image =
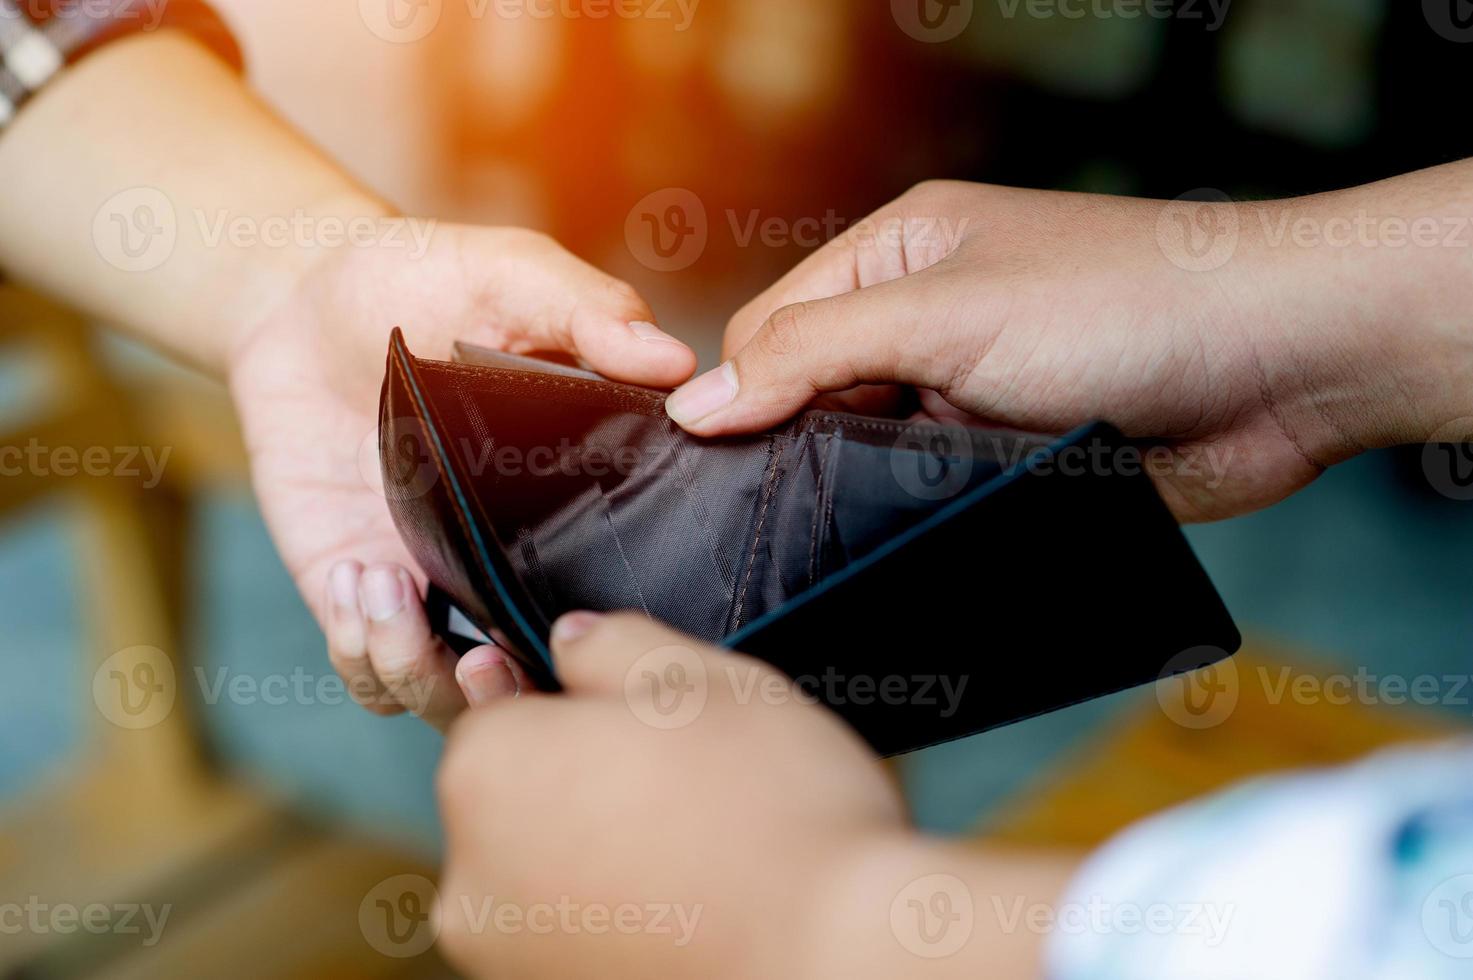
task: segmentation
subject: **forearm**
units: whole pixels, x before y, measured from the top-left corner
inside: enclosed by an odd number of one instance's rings
[[[335,222],[385,214],[388,209],[281,122],[212,54],[182,33],[166,31],[135,36],[105,47],[62,74],[32,101],[0,138],[0,269],[217,374],[242,333],[266,314],[341,235],[271,234],[329,218]]]
[[[1306,393],[1303,426],[1319,424],[1344,436],[1349,451],[1434,438],[1450,422],[1473,415],[1473,161],[1464,161],[1351,189],[1287,201],[1242,206],[1243,240],[1253,278],[1280,296],[1280,323],[1264,324],[1265,330],[1297,337],[1293,349],[1279,352],[1266,370],[1298,371],[1311,364],[1320,372]]]
[[[811,945],[799,958],[812,976],[975,978],[994,980],[1028,980],[1042,976],[1044,946],[1060,912],[1059,900],[1079,860],[1070,853],[982,850],[913,837],[877,847],[854,862],[834,884],[829,902],[814,914]]]

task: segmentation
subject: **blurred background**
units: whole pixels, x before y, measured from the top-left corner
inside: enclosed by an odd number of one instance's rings
[[[1088,0],[1033,4],[1001,0],[648,0],[634,19],[597,0],[490,4],[470,0],[216,0],[243,40],[252,83],[280,112],[410,214],[538,227],[645,292],[665,325],[714,362],[726,317],[836,229],[931,176],[1166,198],[1212,189],[1242,199],[1323,191],[1473,155],[1460,97],[1473,76],[1473,32],[1455,0],[1177,0],[1152,7]],[[145,948],[136,935],[0,935],[0,975],[444,975],[434,956],[377,934],[360,911],[398,875],[432,876],[439,844],[431,783],[441,741],[411,719],[376,719],[318,688],[331,674],[320,635],[276,557],[252,502],[222,390],[8,286],[0,296],[0,409],[8,444],[136,445],[171,454],[158,487],[118,479],[0,476],[0,903],[138,901],[166,894],[175,910],[163,942]],[[1188,531],[1249,641],[1234,670],[1232,711],[1202,728],[1174,723],[1148,688],[916,754],[895,764],[923,827],[1018,845],[1091,846],[1134,818],[1256,772],[1344,760],[1393,742],[1440,737],[1470,725],[1473,691],[1452,684],[1473,674],[1473,505],[1437,472],[1439,457],[1420,448],[1373,453],[1334,470],[1296,498],[1256,515]],[[169,649],[182,672],[168,717],[140,729],[104,710],[95,685],[153,663],[137,644]],[[1274,698],[1283,677],[1370,677],[1373,697]],[[675,202],[699,246],[670,254],[648,235]],[[1436,678],[1436,698],[1397,697],[1384,682]],[[84,402],[57,405],[58,372],[88,382]],[[773,241],[745,231],[770,218],[799,233]],[[201,697],[238,677],[252,695]],[[317,926],[286,939],[274,925],[306,918]],[[983,631],[977,658],[1028,655],[988,647]]]

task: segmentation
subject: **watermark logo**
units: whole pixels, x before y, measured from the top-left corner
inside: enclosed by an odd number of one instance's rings
[[[890,923],[893,935],[907,951],[919,957],[933,959],[949,957],[963,948],[972,935],[975,924],[975,909],[971,892],[962,880],[950,874],[933,874],[912,881],[895,896],[890,909]]]
[[[1184,194],[1166,205],[1157,220],[1157,240],[1162,253],[1174,265],[1188,272],[1210,272],[1221,268],[1235,256],[1241,233],[1241,220],[1229,197],[1218,189],[1204,188]]]
[[[93,224],[93,241],[99,255],[110,265],[123,272],[140,273],[155,270],[168,261],[176,247],[178,235],[177,213],[170,199],[161,191],[152,187],[135,187],[119,192],[108,199],[95,213]]]
[[[1455,43],[1473,43],[1473,0],[1423,0],[1424,15],[1432,29],[1440,36]]]
[[[1165,666],[1155,686],[1156,698],[1162,710],[1171,721],[1186,729],[1204,730],[1216,727],[1227,721],[1235,711],[1240,695],[1240,681],[1236,665],[1222,649],[1208,645],[1192,648],[1172,658]]]
[[[664,188],[645,196],[630,210],[625,223],[625,240],[631,255],[646,268],[658,272],[677,272],[688,268],[703,256],[709,240],[709,225],[705,205],[694,192],[683,188]]]
[[[895,443],[890,454],[891,472],[901,488],[918,499],[932,501],[948,499],[963,491],[969,484],[974,469],[971,436],[967,428],[959,423],[919,422],[905,429]]]
[[[1058,904],[1029,902],[1022,896],[1015,896],[1010,903],[997,894],[991,896],[992,909],[999,929],[1005,934],[1017,934],[1024,931],[1038,936],[1059,935],[1142,935],[1190,937],[1201,941],[1201,945],[1209,949],[1218,947],[1225,941],[1236,913],[1236,905],[1194,902],[1178,903],[1159,902],[1143,905],[1135,903],[1113,903],[1096,894],[1083,901]]]
[[[891,13],[898,27],[912,39],[925,43],[942,43],[955,39],[965,31],[974,16],[974,0],[891,0]]]
[[[655,648],[641,656],[626,673],[624,688],[626,701],[634,715],[643,723],[657,729],[670,730],[686,727],[700,716],[708,700],[709,686],[705,664],[694,650],[679,644]]]
[[[478,936],[492,932],[508,935],[526,934],[539,935],[644,935],[668,937],[676,948],[685,948],[693,939],[705,906],[663,902],[607,904],[576,902],[566,895],[559,896],[556,901],[521,904],[487,895],[478,898],[461,894],[457,903],[450,906],[452,924],[446,928]]]
[[[364,896],[359,909],[359,922],[361,933],[372,948],[383,955],[395,958],[408,958],[424,954],[435,942],[439,936],[438,895],[434,884],[422,875],[405,874],[389,878],[377,884]]]
[[[153,490],[162,482],[173,447],[121,446],[90,446],[50,445],[33,436],[25,444],[0,447],[0,477],[13,477],[28,474],[46,478],[68,479],[79,477],[137,480],[144,490]]]
[[[107,658],[94,673],[92,688],[94,701],[103,717],[120,728],[138,730],[150,728],[163,722],[171,713],[176,699],[177,683],[172,662],[162,650],[151,646],[135,646],[121,650]]]
[[[1431,485],[1437,492],[1450,499],[1461,501],[1473,501],[1473,417],[1464,417],[1440,427],[1423,447],[1422,464],[1424,474]]]
[[[998,0],[999,11],[1005,20],[1015,19],[1020,13],[1032,19],[1097,20],[1170,20],[1202,22],[1206,31],[1217,32],[1224,24],[1233,0]]]
[[[429,491],[439,479],[439,470],[426,426],[416,417],[400,417],[385,424],[385,431],[390,434],[388,446],[381,446],[381,436],[378,430],[371,431],[361,442],[357,456],[359,472],[366,486],[389,500],[416,500]]]
[[[58,22],[81,20],[92,22],[108,20],[118,23],[137,23],[136,31],[152,32],[162,24],[170,0],[147,0],[121,5],[114,0],[9,0],[0,7],[0,22],[24,17],[33,24],[49,19]],[[13,47],[5,53],[7,65],[14,73],[16,66],[17,48]],[[15,73],[30,87],[34,77],[23,71]],[[54,57],[55,49],[47,42],[47,47]],[[21,47],[29,48],[28,41],[22,40]]]
[[[362,21],[374,35],[387,42],[399,44],[414,43],[427,37],[438,25],[443,14],[443,0],[359,0],[359,11]]]
[[[1448,879],[1437,886],[1427,897],[1422,907],[1422,922],[1424,933],[1433,946],[1446,956],[1457,959],[1473,959],[1473,874],[1465,874]]]
[[[69,903],[49,903],[32,894],[25,902],[0,903],[0,935],[74,936],[79,934],[129,936],[138,937],[139,946],[153,949],[160,941],[174,906],[131,903],[77,905]]]

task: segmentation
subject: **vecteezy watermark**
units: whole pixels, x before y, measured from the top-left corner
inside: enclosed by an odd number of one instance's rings
[[[704,253],[708,243],[710,230],[705,206],[699,196],[686,188],[666,188],[649,193],[633,206],[625,219],[625,242],[632,256],[648,269],[658,272],[676,272],[691,267]]]
[[[890,0],[892,17],[899,28],[912,39],[926,43],[942,43],[955,39],[963,33],[972,21],[975,11],[975,0]]]
[[[1163,671],[1156,689],[1159,704],[1170,719],[1185,728],[1202,729],[1219,726],[1231,716],[1245,690],[1252,684],[1267,705],[1395,707],[1409,706],[1463,710],[1473,716],[1473,673],[1419,673],[1377,672],[1361,665],[1350,671],[1307,670],[1291,665],[1258,665],[1250,672],[1243,672],[1228,658],[1215,647],[1198,647],[1173,659]]]
[[[435,886],[429,879],[419,875],[403,874],[380,881],[366,893],[360,904],[358,917],[360,932],[371,947],[383,955],[395,958],[408,958],[424,954],[435,942],[440,932],[440,922],[436,911],[438,896]]]
[[[416,714],[428,706],[438,683],[435,677],[413,678],[383,689],[378,678],[359,676],[347,681],[335,673],[316,674],[298,666],[290,672],[258,675],[237,671],[224,666],[209,670],[196,666],[193,670],[193,678],[198,687],[201,704],[212,707],[225,703],[240,707],[281,707],[290,705],[335,707],[351,703],[361,706],[401,706]]]
[[[110,265],[123,272],[142,273],[161,268],[174,254],[182,232],[193,231],[203,248],[272,249],[299,249],[374,248],[403,250],[416,261],[428,253],[437,224],[436,220],[401,217],[318,215],[300,208],[288,214],[239,214],[226,209],[193,209],[191,224],[181,226],[180,216],[171,199],[160,189],[145,186],[126,189],[105,200],[93,217],[93,241],[98,254]]]
[[[94,672],[92,688],[94,702],[104,718],[117,727],[133,730],[150,728],[162,723],[170,716],[176,700],[177,682],[173,665],[169,657],[159,648],[142,645],[121,650],[108,657]]]
[[[125,272],[138,273],[151,271],[160,267],[171,257],[177,244],[178,220],[172,201],[160,190],[150,187],[135,187],[118,192],[102,204],[94,215],[93,240],[99,254],[110,266]]]
[[[169,904],[157,906],[143,903],[92,903],[84,905],[45,902],[38,896],[32,895],[24,902],[0,902],[0,936],[13,936],[25,934],[69,936],[77,934],[131,936],[139,937],[139,945],[144,948],[154,948],[161,940],[173,907]]]
[[[241,249],[261,247],[272,249],[301,248],[378,248],[403,250],[414,260],[422,259],[428,251],[437,225],[436,219],[393,217],[312,215],[300,209],[289,215],[258,216],[235,214],[223,209],[210,212],[198,209],[194,212],[199,236],[205,247],[213,249],[226,245]]]
[[[1208,32],[1221,30],[1233,0],[997,0],[999,10],[1003,18],[1009,20],[1022,16],[1034,19],[1097,20],[1137,20],[1142,19],[1200,21]]]
[[[1292,204],[1240,205],[1222,192],[1211,188],[1194,191],[1164,205],[1157,222],[1157,241],[1162,252],[1171,263],[1188,272],[1210,272],[1221,268],[1237,255],[1247,223],[1256,243],[1266,249],[1473,249],[1473,220],[1464,215],[1415,215],[1379,214],[1364,210],[1346,214],[1324,215],[1299,211]]]
[[[133,27],[134,30],[151,31],[157,29],[163,21],[170,0],[140,0],[136,3],[120,4],[115,0],[11,0],[0,7],[0,21],[24,17],[31,22],[38,22],[47,18],[59,21],[66,21],[78,19],[99,20],[109,19],[122,23],[143,22]],[[7,60],[15,55],[13,47],[7,54]]]
[[[959,423],[918,422],[909,426],[897,438],[890,456],[892,474],[901,488],[919,500],[937,501],[951,498],[969,487],[974,466],[972,432]]]
[[[1473,43],[1473,3],[1468,0],[1422,0],[1423,11],[1428,23],[1437,34],[1447,40],[1456,43]]]
[[[688,268],[702,257],[710,243],[713,232],[720,230],[738,248],[762,247],[777,249],[795,247],[812,249],[842,237],[847,246],[857,249],[946,253],[955,247],[966,233],[971,219],[933,216],[848,219],[831,210],[816,216],[788,217],[764,214],[758,209],[725,209],[722,222],[713,227],[701,197],[686,188],[665,188],[648,194],[631,208],[625,220],[625,244],[634,259],[654,272],[675,272]]]
[[[1428,894],[1422,906],[1421,917],[1424,934],[1435,949],[1447,956],[1456,959],[1473,959],[1473,874],[1464,874],[1444,880]]]
[[[664,730],[684,728],[696,720],[703,712],[709,697],[709,677],[704,661],[693,649],[679,645],[669,645],[650,650],[637,659],[626,672],[624,684],[625,700],[634,716],[649,727]]]
[[[451,900],[457,914],[457,927],[474,936],[490,934],[513,935],[646,935],[667,937],[675,948],[685,948],[693,940],[704,910],[703,904],[657,902],[608,904],[576,901],[566,894],[548,902],[516,902],[490,895],[478,896],[460,895]]]
[[[1241,219],[1229,196],[1217,189],[1203,188],[1185,194],[1166,204],[1158,218],[1157,239],[1159,247],[1170,262],[1183,270],[1193,272],[1209,272],[1222,268],[1236,255],[1241,231]]]
[[[1424,474],[1432,487],[1439,493],[1452,500],[1463,501],[1473,500],[1473,417],[1464,417],[1453,421],[1439,428],[1423,447],[1421,461]]]
[[[1236,447],[1114,444],[1100,438],[1054,446],[974,429],[955,422],[930,420],[913,423],[902,430],[890,450],[891,473],[901,488],[918,499],[932,501],[948,499],[970,488],[977,458],[999,462],[1004,472],[1041,476],[1084,477],[1131,477],[1143,474],[1159,479],[1169,477],[1200,482],[1210,490],[1223,485],[1236,452]]]
[[[1269,705],[1281,704],[1346,706],[1354,704],[1363,706],[1473,708],[1473,674],[1460,673],[1423,674],[1377,673],[1362,665],[1352,672],[1314,673],[1296,670],[1293,666],[1281,665],[1277,667],[1259,666],[1255,673]]]
[[[1466,216],[1446,216],[1424,215],[1411,218],[1395,215],[1377,215],[1363,210],[1352,214],[1322,218],[1306,215],[1295,215],[1288,209],[1274,213],[1265,209],[1258,212],[1263,241],[1271,248],[1290,246],[1301,248],[1379,248],[1390,249],[1421,248],[1473,248],[1473,220]]]
[[[437,454],[441,448],[455,458],[460,471],[470,478],[546,478],[583,476],[598,479],[615,476],[627,478],[679,465],[677,445],[636,446],[578,442],[566,437],[553,444],[519,445],[500,442],[493,438],[460,437],[436,442],[416,417],[395,418],[383,428],[392,434],[386,446],[379,430],[370,431],[361,442],[356,459],[363,482],[375,492],[397,500],[417,498],[432,489],[441,477]]]
[[[153,489],[160,485],[173,447],[107,446],[51,446],[32,436],[24,445],[0,446],[0,477],[31,475],[39,477],[71,478],[81,476],[98,478],[138,479],[144,489]]]
[[[1002,895],[992,895],[991,904],[999,927],[1005,934],[1016,934],[1024,931],[1041,936],[1056,934],[1070,936],[1095,935],[1140,935],[1198,937],[1205,948],[1215,948],[1225,941],[1236,911],[1235,905],[1199,902],[1169,902],[1141,903],[1108,901],[1097,895],[1084,901],[1055,904],[1029,901],[1021,895],[1006,901]]]
[[[1189,649],[1169,660],[1163,668],[1155,686],[1156,699],[1164,714],[1179,726],[1192,730],[1204,730],[1216,727],[1227,721],[1236,709],[1241,691],[1237,666],[1222,649],[1207,644]]]
[[[700,0],[462,0],[468,19],[479,20],[492,17],[505,20],[533,19],[598,20],[618,19],[668,22],[677,33],[690,29]],[[427,38],[442,21],[446,0],[358,0],[361,20],[373,34],[382,40],[398,44],[413,43]]]
[[[415,678],[384,688],[376,677],[357,677],[347,681],[334,672],[314,673],[298,666],[287,672],[255,674],[221,666],[209,669],[196,665],[182,682],[186,690],[192,681],[196,702],[210,708],[225,704],[241,707],[335,707],[351,703],[362,706],[402,707],[416,713],[429,704],[439,682],[437,678]],[[112,655],[93,673],[93,699],[102,716],[119,727],[136,730],[153,727],[169,719],[180,692],[181,679],[169,657],[157,647],[133,646]]]
[[[832,666],[817,672],[791,677],[754,663],[725,663],[713,672],[695,651],[685,646],[673,645],[654,649],[641,656],[626,672],[624,690],[626,701],[635,717],[651,727],[664,730],[684,728],[701,717],[716,684],[724,684],[723,693],[735,705],[827,704],[832,707],[906,706],[932,709],[939,718],[948,719],[957,714],[971,679],[970,675],[846,673]]]
[[[972,894],[964,881],[951,874],[937,873],[918,878],[904,886],[892,900],[889,917],[892,934],[905,950],[921,958],[936,959],[949,957],[961,950],[971,938],[975,925],[975,908]]]

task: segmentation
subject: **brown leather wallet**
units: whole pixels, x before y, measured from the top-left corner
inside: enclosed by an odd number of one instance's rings
[[[437,631],[464,649],[466,629],[451,625],[452,611],[503,646],[541,688],[559,688],[548,642],[550,621],[572,609],[637,609],[700,639],[765,658],[842,714],[882,753],[893,753],[975,732],[1211,662],[1238,648],[1239,633],[1145,472],[1125,464],[1130,442],[1099,422],[1060,437],[954,424],[917,423],[813,410],[772,432],[732,439],[697,439],[675,425],[663,411],[665,393],[610,381],[585,371],[508,355],[460,350],[458,363],[415,358],[394,330],[381,401],[380,446],[386,494],[397,528],[432,582]]]

